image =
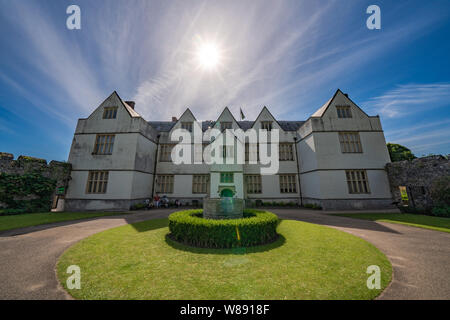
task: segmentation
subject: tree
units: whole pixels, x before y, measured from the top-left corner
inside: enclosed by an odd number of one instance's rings
[[[400,161],[405,160],[411,160],[416,158],[414,154],[411,151],[411,150],[399,144],[388,143],[387,146],[390,156],[392,162]]]

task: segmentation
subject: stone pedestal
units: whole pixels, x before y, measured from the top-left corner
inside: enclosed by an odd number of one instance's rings
[[[242,199],[223,197],[225,198],[210,199],[204,199],[203,204],[203,217],[209,219],[237,219],[243,217],[243,210],[246,202]]]

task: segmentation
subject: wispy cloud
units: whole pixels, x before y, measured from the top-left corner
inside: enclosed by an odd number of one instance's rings
[[[406,115],[418,112],[429,111],[449,104],[450,100],[450,83],[437,83],[433,84],[412,84],[400,85],[380,96],[375,97],[369,100],[365,105],[380,114],[390,118],[403,117]]]

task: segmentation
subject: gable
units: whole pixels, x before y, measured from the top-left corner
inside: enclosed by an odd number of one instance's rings
[[[329,100],[310,117],[317,117],[334,119],[338,119],[338,113],[336,107],[343,106],[349,106],[351,112],[352,118],[360,119],[363,118],[368,118],[369,116],[357,105],[346,95],[345,95],[339,88],[330,100]]]
[[[172,127],[170,130],[170,132],[171,132],[176,129],[180,129],[182,128],[182,124],[185,122],[193,123],[193,128],[194,130],[194,126],[199,126],[199,123],[198,125],[197,120],[189,108],[187,108],[176,122]]]
[[[214,125],[214,128],[221,130],[221,123],[224,122],[229,122],[233,125],[231,125],[233,130],[239,129],[241,128],[239,124],[236,120],[231,112],[228,107],[225,107],[225,108],[219,116]]]
[[[122,100],[119,96],[115,90],[114,92],[103,101],[89,116],[87,119],[92,120],[103,120],[103,115],[106,108],[110,108],[117,107],[117,113],[115,119],[119,121],[131,118],[137,118],[141,117],[137,112]]]
[[[252,128],[257,130],[261,129],[261,123],[265,121],[273,122],[272,123],[272,129],[277,129],[283,131],[285,131],[284,130],[270,112],[266,106],[264,106],[260,113],[257,117],[252,126]]]

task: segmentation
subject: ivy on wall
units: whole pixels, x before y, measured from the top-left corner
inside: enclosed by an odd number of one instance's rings
[[[0,173],[0,202],[6,205],[8,209],[17,209],[26,212],[36,212],[49,211],[51,207],[51,197],[55,189],[56,184],[56,180],[45,177],[40,172],[32,172],[21,175],[16,174]]]

